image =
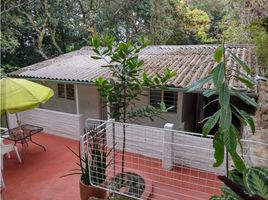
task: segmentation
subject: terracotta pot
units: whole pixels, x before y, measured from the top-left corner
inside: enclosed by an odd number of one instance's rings
[[[91,197],[96,197],[101,199],[105,199],[107,198],[107,194],[106,190],[101,189],[93,186],[87,185],[85,185],[85,184],[81,182],[81,179],[80,181],[80,196],[81,200],[87,200]]]

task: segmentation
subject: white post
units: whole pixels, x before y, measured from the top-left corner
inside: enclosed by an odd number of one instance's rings
[[[164,132],[163,140],[164,140],[163,150],[162,161],[162,168],[166,170],[171,170],[174,165],[174,159],[173,142],[174,132],[172,131],[175,124],[167,123],[164,125],[164,129],[166,129]]]
[[[75,84],[74,87],[75,91],[75,95],[76,109],[76,114],[79,115],[80,114],[79,107],[79,97],[77,84]]]

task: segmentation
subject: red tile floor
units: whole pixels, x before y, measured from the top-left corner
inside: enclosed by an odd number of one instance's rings
[[[78,141],[77,141],[47,134],[41,133],[33,136],[33,140],[40,143],[46,147],[47,151],[45,152],[36,145],[30,144],[24,155],[24,164],[19,163],[13,152],[10,159],[4,158],[4,167],[3,174],[6,186],[1,192],[1,200],[79,200],[79,175],[75,175],[62,178],[59,178],[71,169],[77,168],[76,164],[77,158],[65,147],[67,146],[78,151]],[[142,162],[147,164],[141,169],[141,165],[134,165],[141,161],[141,156],[137,156],[133,155],[127,157],[131,159],[126,162],[126,166],[130,168],[134,168],[145,171],[149,175],[153,182],[153,200],[180,200],[208,199],[212,194],[219,193],[218,187],[220,184],[214,175],[206,173],[202,173],[193,169],[177,167],[171,171],[162,170],[159,161],[153,159],[142,157]],[[151,169],[155,169],[157,173],[152,173]],[[151,167],[146,169],[146,165]]]

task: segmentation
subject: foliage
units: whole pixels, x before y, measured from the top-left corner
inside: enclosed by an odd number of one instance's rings
[[[219,25],[223,31],[223,36],[228,43],[237,44],[251,44],[255,46],[256,53],[258,58],[258,64],[262,65],[266,70],[265,76],[268,76],[268,61],[267,57],[268,51],[268,4],[263,1],[259,0],[251,1],[245,1],[235,0],[229,2],[226,6],[225,11],[229,15],[225,15]]]
[[[223,193],[223,195],[219,196],[215,196],[211,197],[211,200],[226,199],[241,200],[245,199],[252,200],[261,200],[268,199],[268,168],[258,167],[251,167],[253,168],[249,168],[243,173],[241,173],[236,170],[232,170],[229,174],[229,178],[225,177],[219,177],[225,184],[226,185],[220,187]]]
[[[201,43],[205,41],[206,36],[209,23],[209,19],[205,12],[191,7],[187,4],[185,0],[140,0],[136,1],[128,0],[63,0],[27,0],[23,1],[7,0],[1,1],[1,66],[7,65],[11,66],[22,67],[48,59],[70,51],[76,50],[91,43],[92,35],[97,34],[102,37],[107,34],[114,35],[117,41],[137,41],[141,35],[149,35],[152,44],[184,44]]]
[[[109,79],[104,79],[103,77],[99,77],[96,81],[97,89],[110,105],[112,112],[108,114],[117,121],[126,122],[130,120],[134,120],[143,116],[146,117],[152,117],[167,111],[167,109],[163,103],[159,110],[151,106],[147,106],[139,109],[128,111],[129,106],[133,105],[133,101],[138,99],[142,94],[144,87],[160,87],[176,74],[167,69],[165,70],[165,74],[162,76],[158,74],[155,77],[151,78],[145,73],[141,74],[144,61],[138,58],[138,53],[147,46],[143,38],[140,41],[140,43],[122,42],[116,43],[114,38],[106,36],[101,42],[98,37],[94,37],[92,42],[94,46],[94,50],[97,55],[91,58],[105,60],[108,64],[104,67],[109,67],[112,73],[112,77]],[[100,46],[102,41],[103,47]]]
[[[236,151],[239,140],[239,132],[235,126],[232,122],[232,115],[234,115],[245,125],[249,125],[253,133],[255,132],[255,126],[252,118],[245,112],[237,108],[231,104],[230,100],[230,96],[233,95],[239,98],[246,103],[252,106],[256,106],[255,100],[248,97],[245,92],[237,91],[234,89],[229,87],[227,78],[232,78],[227,76],[226,67],[225,48],[224,44],[216,48],[214,55],[214,59],[217,63],[216,67],[214,67],[210,74],[206,77],[194,83],[186,88],[186,92],[190,92],[202,87],[206,82],[212,82],[215,88],[210,92],[206,91],[202,94],[207,97],[208,97],[216,93],[218,94],[218,101],[220,108],[215,114],[209,117],[203,127],[202,131],[204,136],[208,136],[207,135],[217,123],[219,127],[213,139],[213,146],[215,150],[214,156],[216,161],[214,164],[214,167],[218,167],[223,163],[224,159],[224,146],[226,149],[230,154],[236,168],[240,172],[246,171],[246,167],[243,161]],[[240,65],[243,69],[244,73],[240,72],[236,72],[236,75],[231,75],[239,82],[245,85],[246,87],[251,88],[255,85],[255,81],[250,78],[250,68],[247,64],[242,61],[234,54],[230,51],[229,53],[236,63]]]
[[[210,21],[209,17],[206,12],[203,11],[196,8],[191,8],[187,3],[185,0],[180,0],[182,1],[173,1],[173,6],[175,10],[173,12],[174,26],[173,28],[174,30],[171,36],[167,42],[167,44],[195,44],[205,42],[207,38],[207,34],[209,27]]]
[[[81,155],[79,150],[79,154],[78,154],[70,148],[66,147],[79,159],[79,163],[75,163],[79,166],[79,169],[75,169],[71,170],[70,169],[71,173],[61,176],[62,177],[78,174],[82,175],[81,176],[81,181],[86,185],[91,185],[92,182],[95,185],[101,185],[106,179],[106,168],[108,167],[109,163],[107,164],[106,160],[108,155],[109,155],[110,151],[108,152],[104,144],[101,144],[101,143],[96,135],[96,132],[93,131],[91,132],[92,136],[92,142],[89,144],[88,149],[88,153],[84,153],[84,155]],[[104,140],[102,137],[102,142],[104,142]]]
[[[3,48],[1,48],[1,66],[6,65],[22,67],[53,57],[66,52],[78,49],[83,46],[89,43],[82,38],[88,38],[87,26],[83,22],[79,1],[66,0],[62,1],[61,0],[51,1],[46,0],[26,1],[3,0],[1,3],[1,43]]]
[[[127,0],[119,0],[117,1],[109,1],[100,8],[96,16],[96,29],[100,34],[101,36],[108,35],[114,35],[119,42],[121,40],[126,41],[137,40],[140,36],[145,34],[146,27],[149,26],[149,23],[152,16],[152,0],[139,0],[135,1]]]
[[[254,36],[253,37],[253,41],[255,45],[255,48],[258,59],[258,64],[262,65],[265,69],[265,74],[267,78],[268,76],[268,33],[268,15],[267,17],[261,20],[253,21],[247,29],[251,31]]]

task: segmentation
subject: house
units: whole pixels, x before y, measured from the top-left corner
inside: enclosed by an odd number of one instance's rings
[[[86,118],[103,119],[107,119],[107,110],[106,105],[96,89],[94,82],[98,77],[102,76],[107,78],[111,76],[109,69],[101,66],[105,63],[101,60],[95,60],[90,57],[95,54],[90,47],[85,47],[80,50],[65,54],[18,70],[9,74],[8,76],[24,78],[41,83],[53,89],[55,93],[54,97],[38,109],[20,113],[21,120],[25,123],[29,122],[43,126],[45,130],[62,134],[69,134],[76,137],[84,130],[84,122]],[[201,91],[197,91],[193,93],[184,93],[183,88],[192,83],[207,75],[215,65],[213,58],[213,53],[218,45],[186,45],[184,46],[149,46],[140,53],[140,58],[145,61],[143,66],[144,72],[152,76],[168,68],[178,74],[167,83],[167,90],[163,91],[152,89],[144,89],[146,96],[142,96],[135,106],[140,106],[149,105],[157,106],[161,100],[173,108],[168,113],[162,114],[165,120],[159,119],[152,121],[145,119],[138,123],[159,127],[163,127],[166,122],[173,123],[175,129],[193,132],[201,132],[201,126],[199,122],[207,116],[216,111],[217,107],[211,105],[203,109],[207,102],[215,97],[208,99],[202,96]],[[231,51],[251,67],[254,75],[264,74],[256,63],[256,57],[251,46],[227,46],[227,52]],[[227,69],[236,69],[238,72],[244,70],[227,54]],[[245,86],[235,81],[232,76],[229,81],[229,85],[240,90],[246,90]],[[233,97],[233,99],[239,107],[246,107],[237,99]],[[202,90],[212,89],[212,84],[205,84]],[[249,91],[253,97],[254,93]],[[236,73],[232,70],[231,74]]]

